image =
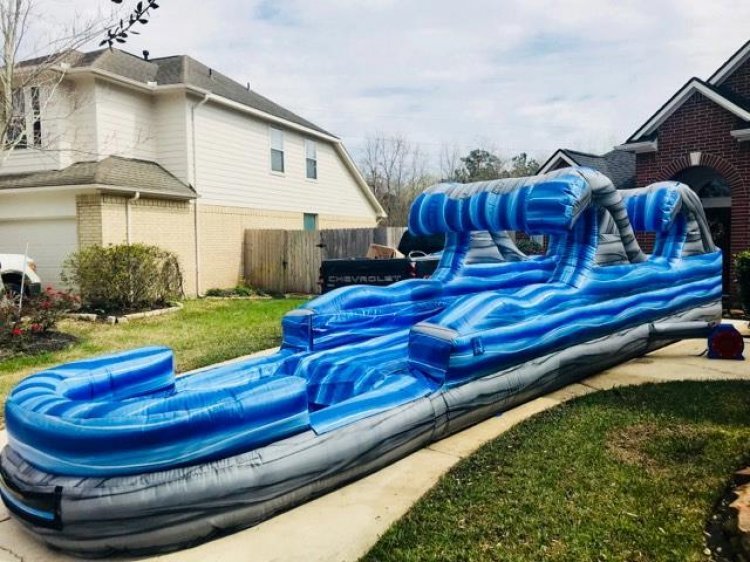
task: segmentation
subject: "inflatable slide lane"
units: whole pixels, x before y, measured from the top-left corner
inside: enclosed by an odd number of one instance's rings
[[[688,187],[671,181],[619,193],[605,176],[586,168],[568,168],[540,176],[465,184],[437,184],[418,197],[411,207],[409,229],[417,235],[445,234],[446,247],[433,277],[404,281],[388,287],[348,286],[315,299],[283,318],[283,342],[278,353],[175,376],[173,352],[163,347],[150,347],[66,364],[32,375],[17,385],[5,403],[9,443],[0,456],[0,495],[14,517],[47,544],[79,556],[138,555],[175,550],[246,527],[381,468],[430,443],[513,406],[675,340],[708,331],[721,316],[722,258],[711,239],[699,199]],[[514,231],[546,236],[548,250],[544,256],[526,256],[513,244]],[[635,239],[634,231],[652,232],[656,240],[653,252],[645,255]]]

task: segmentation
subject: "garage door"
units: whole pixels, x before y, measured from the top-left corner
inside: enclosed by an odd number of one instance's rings
[[[37,272],[42,280],[43,287],[50,285],[61,288],[60,274],[63,262],[69,254],[78,249],[76,218],[64,218],[62,219],[38,219],[18,221],[0,221],[0,253],[11,253],[24,254],[27,241],[29,245],[29,255],[37,262]]]

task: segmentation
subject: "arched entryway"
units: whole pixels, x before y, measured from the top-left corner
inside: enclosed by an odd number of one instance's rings
[[[691,187],[699,196],[704,208],[714,242],[723,251],[723,274],[724,294],[729,294],[731,290],[731,217],[732,190],[730,185],[724,176],[710,166],[700,165],[686,168],[674,175],[672,179],[683,183]]]

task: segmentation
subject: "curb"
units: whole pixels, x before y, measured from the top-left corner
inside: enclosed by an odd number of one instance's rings
[[[90,322],[96,322],[101,321],[111,325],[126,323],[132,320],[160,316],[173,313],[178,312],[184,308],[183,304],[179,302],[173,302],[170,307],[121,315],[99,315],[92,313],[69,313],[64,315],[65,318],[81,321]]]

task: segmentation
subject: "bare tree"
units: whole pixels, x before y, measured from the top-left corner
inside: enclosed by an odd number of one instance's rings
[[[78,14],[71,14],[70,22],[59,24],[55,32],[42,19],[44,4],[35,0],[0,0],[0,37],[2,41],[0,76],[0,166],[15,149],[30,147],[39,150],[48,149],[51,142],[48,134],[43,135],[41,115],[45,113],[45,120],[64,120],[78,108],[79,102],[68,103],[65,114],[52,115],[46,111],[56,98],[61,99],[66,69],[75,63],[79,49],[105,34],[117,22],[117,9],[105,14],[100,11],[87,18],[82,17]]]
[[[460,181],[458,171],[462,167],[461,154],[459,146],[455,143],[449,144],[445,143],[441,145],[439,157],[439,166],[441,178],[444,181]]]
[[[388,225],[403,226],[407,224],[409,206],[415,197],[431,184],[435,182],[435,177],[428,173],[427,156],[417,146],[401,135],[387,136],[381,133],[367,137],[361,166],[367,181],[376,196],[388,214]]]

